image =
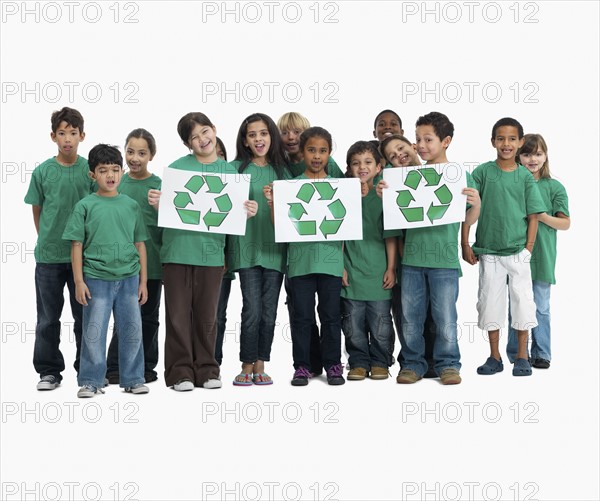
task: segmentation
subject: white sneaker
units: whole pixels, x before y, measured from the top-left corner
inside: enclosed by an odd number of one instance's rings
[[[194,389],[194,385],[191,380],[186,379],[182,379],[173,385],[174,390],[179,392],[186,391],[191,391]]]
[[[77,394],[78,399],[79,398],[90,398],[98,394],[105,394],[104,390],[95,387],[91,385],[83,385],[79,390]]]
[[[125,392],[135,394],[145,394],[149,393],[149,388],[143,384],[137,384],[131,387],[126,387],[124,390]]]
[[[208,389],[217,389],[222,387],[222,383],[221,378],[219,375],[218,379],[210,379],[203,383],[203,388]]]
[[[52,390],[58,387],[60,384],[55,376],[51,375],[46,375],[48,376],[43,376],[37,385],[37,390]]]

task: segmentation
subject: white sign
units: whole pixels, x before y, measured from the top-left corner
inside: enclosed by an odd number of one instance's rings
[[[238,174],[222,174],[206,173],[169,168],[165,168],[162,180],[162,191],[159,208],[158,226],[196,231],[225,234],[245,235],[247,215],[243,203],[248,200],[250,183],[246,176],[242,176]]]
[[[348,179],[327,178],[322,180],[297,179],[286,181],[274,181],[273,186],[275,236],[276,242],[306,242],[362,239],[362,211],[360,181],[356,178]]]
[[[466,208],[466,195],[462,195],[462,190],[467,187],[466,169],[459,163],[424,165],[420,167],[401,167],[384,169],[383,178],[388,186],[383,192],[382,198],[383,204],[384,230],[435,226],[464,221]]]

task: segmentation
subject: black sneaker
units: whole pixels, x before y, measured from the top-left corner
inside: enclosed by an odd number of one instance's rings
[[[342,364],[338,364],[330,367],[327,371],[327,381],[329,385],[341,385],[345,384],[345,380],[343,376],[343,368]]]
[[[120,382],[120,378],[119,373],[114,372],[106,375],[106,379],[107,379],[109,384],[119,384]]]
[[[299,367],[295,372],[292,380],[290,385],[297,386],[304,386],[308,385],[308,379],[313,376],[305,367]]]
[[[146,384],[147,383],[157,381],[158,378],[156,373],[154,372],[145,372],[144,376]]]
[[[550,366],[550,361],[546,359],[538,358],[537,358],[532,361],[532,365],[534,368],[543,369],[548,369]]]

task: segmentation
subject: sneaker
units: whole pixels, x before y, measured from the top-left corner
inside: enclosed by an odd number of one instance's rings
[[[176,391],[180,392],[187,391],[191,391],[194,389],[194,385],[192,381],[188,379],[182,379],[173,385],[173,389]]]
[[[97,388],[91,385],[84,385],[78,390],[77,397],[80,398],[90,398],[98,394],[103,394],[105,393],[103,389]]]
[[[52,375],[46,375],[41,378],[37,385],[37,390],[52,390],[58,387],[60,383],[56,377]]]
[[[538,358],[533,360],[531,365],[535,368],[542,369],[548,369],[550,366],[550,361],[546,359]]]
[[[106,375],[107,379],[109,384],[119,384],[120,382],[120,378],[119,373],[115,373],[110,373]]]
[[[158,380],[157,374],[154,372],[145,372],[144,376],[146,384],[147,383],[153,382]]]
[[[359,367],[355,367],[357,368],[350,369],[350,370],[347,377],[348,380],[363,380],[366,378],[367,374],[367,370],[365,368]]]
[[[414,371],[409,369],[402,369],[399,373],[396,379],[397,383],[402,384],[411,384],[415,383],[423,378]]]
[[[126,387],[124,390],[125,392],[135,394],[144,394],[149,393],[149,388],[143,384],[138,384],[134,385],[131,387]]]
[[[381,380],[386,379],[389,377],[389,373],[387,368],[382,367],[378,366],[373,366],[372,365],[371,370],[370,378],[374,380]]]
[[[299,367],[294,373],[293,378],[290,385],[297,386],[304,386],[308,385],[308,379],[313,375],[304,367]]]
[[[327,369],[327,381],[329,385],[342,385],[346,382],[343,376],[343,368],[342,364],[336,364]]]
[[[222,383],[221,378],[219,375],[218,378],[213,378],[209,379],[203,383],[203,388],[208,389],[217,389],[222,387]]]
[[[427,372],[423,375],[423,378],[430,379],[439,377],[438,376],[433,365],[429,365],[428,368]]]
[[[104,381],[103,387],[105,387],[109,386],[110,383],[108,378],[105,378]]]
[[[460,384],[462,380],[460,374],[458,370],[454,368],[447,368],[442,371],[440,378],[442,385],[451,385]]]

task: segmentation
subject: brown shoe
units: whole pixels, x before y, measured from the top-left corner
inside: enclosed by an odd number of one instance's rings
[[[387,368],[376,366],[372,366],[371,369],[370,379],[378,380],[387,379],[389,375]]]
[[[401,370],[396,379],[397,383],[402,384],[411,384],[415,383],[421,379],[421,376],[417,375],[415,371],[407,369]]]
[[[441,383],[444,385],[451,385],[460,384],[462,380],[458,370],[453,368],[448,368],[443,370],[440,376]]]
[[[350,380],[363,380],[366,378],[367,374],[367,370],[361,367],[357,367],[352,369],[348,372],[347,379]]]

